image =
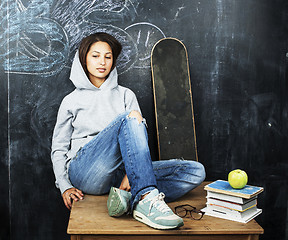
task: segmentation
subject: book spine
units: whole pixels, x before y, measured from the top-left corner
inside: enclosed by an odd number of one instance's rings
[[[208,203],[207,204],[207,205],[212,206],[218,207],[220,208],[224,208],[224,210],[226,209],[238,212],[243,213],[248,210],[252,208],[256,207],[256,204],[249,207],[244,210],[240,209],[233,208],[219,205],[218,204]]]
[[[246,200],[240,197],[232,196],[226,194],[213,192],[211,191],[207,191],[207,198],[214,198],[228,201],[240,204],[243,204],[245,201]]]
[[[244,217],[240,218],[235,217],[232,215],[226,214],[222,214],[224,213],[209,210],[208,207],[205,207],[205,208],[201,210],[204,211],[207,216],[211,216],[220,218],[230,220],[239,222],[243,223],[247,223],[248,222],[263,212],[262,211],[261,209],[256,209],[255,212],[250,213],[252,214],[248,214]]]
[[[242,204],[234,203],[229,201],[213,198],[209,198],[208,196],[207,201],[207,203],[211,205],[217,205],[215,206],[225,207],[234,210],[240,211],[244,211],[252,207],[257,205],[257,200],[255,199],[244,204]]]

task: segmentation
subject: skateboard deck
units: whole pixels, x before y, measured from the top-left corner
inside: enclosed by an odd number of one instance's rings
[[[186,160],[194,160],[198,161],[194,118],[192,96],[189,68],[187,51],[185,45],[180,41],[174,38],[165,38],[158,41],[154,46],[151,53],[151,64],[155,111],[158,145],[159,158],[162,160],[177,158],[183,158]]]

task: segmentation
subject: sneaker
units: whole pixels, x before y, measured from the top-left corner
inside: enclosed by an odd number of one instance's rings
[[[146,197],[137,204],[133,213],[133,217],[137,220],[151,227],[158,229],[171,229],[179,227],[184,225],[183,219],[173,213],[173,212],[164,201],[164,197],[165,197],[164,193],[159,193],[157,189],[152,190]]]
[[[108,212],[109,216],[116,217],[118,217],[122,215],[127,212],[128,212],[130,205],[131,193],[114,187],[111,187],[108,198],[107,202]]]

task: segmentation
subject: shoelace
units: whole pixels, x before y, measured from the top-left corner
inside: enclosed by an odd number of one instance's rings
[[[165,195],[164,193],[159,193],[158,195],[151,199],[151,202],[149,208],[149,212],[148,216],[149,215],[153,206],[157,208],[157,209],[163,213],[171,211],[170,210],[170,209],[164,201]],[[159,204],[156,204],[157,203]]]

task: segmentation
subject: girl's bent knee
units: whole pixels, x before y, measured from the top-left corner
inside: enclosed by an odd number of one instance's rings
[[[188,161],[190,160],[186,161],[187,166],[190,172],[188,179],[190,179],[191,183],[197,186],[199,185],[205,180],[206,174],[204,166],[200,163],[196,161]]]
[[[131,118],[136,118],[138,120],[139,124],[143,121],[143,118],[139,112],[135,110],[131,111],[129,115],[127,116]]]

